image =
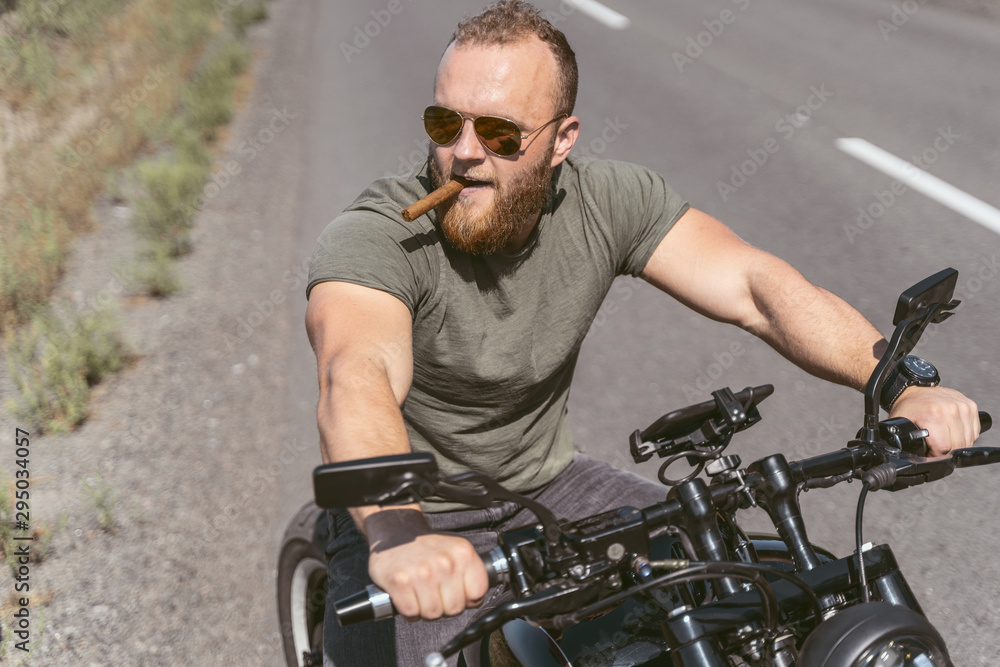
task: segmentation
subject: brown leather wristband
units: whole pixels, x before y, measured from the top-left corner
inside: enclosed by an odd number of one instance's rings
[[[432,532],[422,511],[409,508],[386,509],[370,514],[364,521],[364,531],[368,538],[371,553],[378,553],[412,541],[418,536]]]

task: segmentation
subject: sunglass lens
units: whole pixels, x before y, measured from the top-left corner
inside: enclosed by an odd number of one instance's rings
[[[447,144],[456,138],[461,131],[463,123],[461,115],[454,111],[440,107],[430,106],[424,111],[424,126],[428,135],[436,144],[443,145]]]
[[[520,130],[512,121],[494,117],[484,116],[476,119],[474,123],[475,131],[487,149],[501,156],[508,156],[517,152],[520,148]]]

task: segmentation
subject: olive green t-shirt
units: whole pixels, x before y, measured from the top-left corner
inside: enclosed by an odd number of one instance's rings
[[[639,275],[662,238],[689,207],[657,173],[630,163],[570,157],[554,171],[548,202],[525,248],[513,255],[473,256],[453,248],[438,230],[435,211],[406,223],[399,212],[431,190],[427,163],[404,176],[375,181],[321,233],[311,259],[307,296],[314,285],[326,281],[346,281],[388,292],[403,302],[412,313],[413,381],[402,410],[413,451],[433,452],[444,475],[476,469],[518,493],[537,489],[551,480],[573,459],[574,447],[567,419],[567,402],[572,376],[582,342],[617,274]],[[426,511],[451,510],[461,506],[443,502],[424,502]]]

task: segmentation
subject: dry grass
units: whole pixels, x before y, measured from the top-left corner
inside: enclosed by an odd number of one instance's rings
[[[88,29],[33,29],[5,14],[9,34],[3,38],[19,52],[46,52],[52,57],[30,67],[0,62],[0,114],[6,114],[5,136],[0,136],[0,173],[7,177],[0,185],[0,332],[27,321],[46,301],[60,275],[72,236],[91,227],[91,201],[104,188],[106,171],[129,164],[138,152],[162,136],[162,125],[175,109],[181,91],[198,62],[204,44],[218,26],[211,3],[181,0],[77,0],[72,6],[107,10],[93,15],[79,9],[59,19],[72,26],[86,25]]]
[[[31,430],[55,433],[69,431],[85,419],[90,389],[108,376],[118,371],[133,358],[117,331],[117,321],[111,312],[100,310],[81,314],[64,307],[62,313],[49,309],[35,316],[29,325],[21,328],[3,344],[10,374],[17,390],[17,399],[10,399],[5,407],[21,424],[26,424]]]

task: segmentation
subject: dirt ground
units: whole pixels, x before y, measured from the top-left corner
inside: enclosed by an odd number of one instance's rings
[[[273,597],[277,551],[276,528],[285,522],[275,498],[290,481],[290,469],[318,456],[315,442],[297,442],[287,436],[291,417],[285,397],[288,338],[299,334],[289,323],[290,302],[304,299],[304,258],[292,256],[302,123],[287,101],[298,98],[309,14],[285,0],[269,4],[271,19],[250,31],[255,86],[220,146],[217,165],[235,162],[240,173],[227,180],[221,177],[196,221],[194,252],[179,262],[183,292],[164,301],[132,297],[127,287],[132,242],[128,209],[103,200],[95,203],[99,229],[80,240],[58,295],[83,310],[105,302],[118,303],[125,336],[138,356],[133,365],[95,389],[87,422],[72,435],[31,438],[31,525],[55,528],[47,559],[30,565],[30,653],[8,647],[7,659],[37,665],[281,664],[280,645]],[[84,484],[113,488],[114,496],[104,503],[115,523],[112,531],[101,529],[98,507],[87,501]],[[4,415],[1,467],[10,475],[14,466],[14,424]],[[6,567],[1,569],[0,598],[9,602],[15,586]],[[6,395],[11,389],[9,377],[1,376],[0,389]]]

